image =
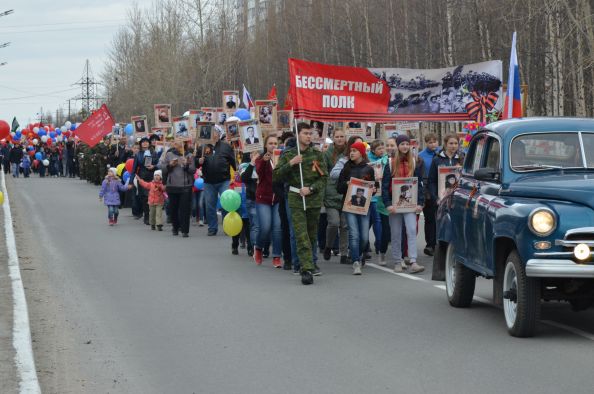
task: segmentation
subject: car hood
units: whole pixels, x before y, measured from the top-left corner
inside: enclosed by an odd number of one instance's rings
[[[549,173],[548,175],[531,175],[523,177],[510,184],[507,190],[501,192],[501,195],[568,201],[587,206],[594,209],[594,174],[572,174],[554,175]]]

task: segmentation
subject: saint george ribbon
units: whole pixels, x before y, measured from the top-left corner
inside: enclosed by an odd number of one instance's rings
[[[484,96],[476,92],[471,92],[471,95],[474,101],[469,103],[465,107],[468,115],[471,119],[475,119],[477,122],[482,123],[486,122],[486,116],[488,112],[494,108],[499,96],[497,93],[491,92],[488,95]]]

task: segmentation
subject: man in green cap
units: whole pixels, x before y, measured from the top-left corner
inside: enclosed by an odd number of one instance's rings
[[[311,146],[312,134],[309,124],[300,122],[297,126],[297,140],[300,150],[300,155],[296,147],[286,150],[281,156],[278,164],[273,171],[273,182],[286,182],[289,187],[288,201],[297,245],[297,253],[301,266],[301,280],[304,285],[313,284],[313,274],[315,267],[313,261],[313,252],[316,246],[319,218],[328,174],[322,153]],[[302,169],[303,181],[300,175],[300,164]]]

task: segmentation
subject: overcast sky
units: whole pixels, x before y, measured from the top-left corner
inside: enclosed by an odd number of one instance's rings
[[[0,63],[7,62],[5,66],[0,66],[0,118],[10,122],[15,115],[21,125],[34,121],[42,106],[44,111],[50,110],[55,114],[56,109],[61,106],[67,111],[67,100],[81,94],[80,86],[73,86],[82,76],[86,59],[89,59],[94,76],[98,79],[103,68],[103,63],[112,39],[118,28],[124,25],[128,10],[134,0],[2,0],[0,4],[0,13],[13,8],[14,13],[0,18],[0,45],[6,42],[11,42],[7,48],[0,48]],[[140,6],[149,6],[152,0],[135,0]],[[80,101],[71,103],[76,108],[80,108]]]

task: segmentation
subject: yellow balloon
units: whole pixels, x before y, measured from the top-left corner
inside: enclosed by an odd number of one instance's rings
[[[223,221],[223,229],[225,233],[229,236],[234,236],[239,235],[241,231],[243,226],[243,222],[241,216],[236,212],[229,212],[225,217]]]
[[[4,201],[4,197],[3,192],[0,191],[0,205],[2,205]]]
[[[121,177],[123,172],[125,168],[125,163],[120,163],[116,168],[118,177]]]

